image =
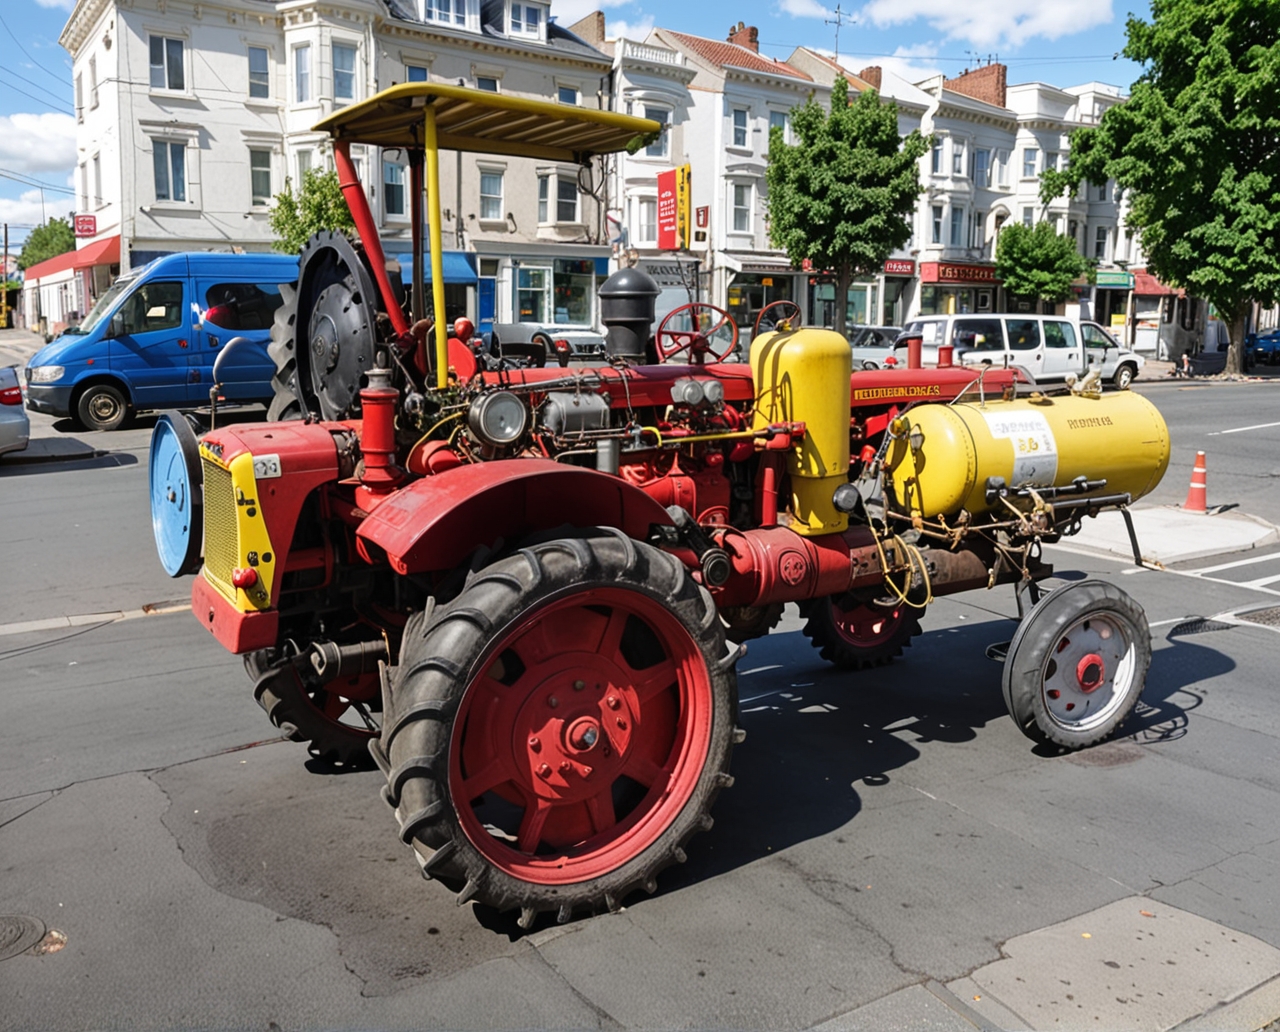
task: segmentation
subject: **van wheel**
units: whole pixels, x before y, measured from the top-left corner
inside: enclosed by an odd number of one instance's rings
[[[1124,364],[1119,367],[1113,376],[1113,383],[1119,390],[1127,389],[1133,381],[1135,372],[1134,367],[1128,364]]]
[[[87,430],[112,431],[123,427],[132,414],[128,400],[120,389],[111,384],[102,383],[89,386],[79,398],[76,409],[78,420]]]

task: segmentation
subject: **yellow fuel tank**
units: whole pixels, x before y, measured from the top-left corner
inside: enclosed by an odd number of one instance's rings
[[[1097,396],[1066,396],[954,405],[928,404],[913,408],[902,417],[910,425],[905,434],[891,444],[886,457],[886,476],[891,478],[896,499],[906,508],[927,518],[967,511],[976,515],[994,508],[985,499],[987,479],[1000,476],[1010,488],[1066,486],[1079,477],[1106,480],[1105,494],[1129,493],[1134,500],[1155,489],[1167,469],[1170,453],[1169,433],[1161,413],[1144,397],[1129,390]]]
[[[804,422],[807,430],[801,443],[788,454],[791,491],[792,529],[805,536],[844,532],[848,525],[847,516],[835,509],[831,499],[836,487],[846,482],[850,459],[850,394],[851,352],[848,341],[840,334],[823,329],[803,329],[763,334],[751,342],[750,355],[755,391],[754,428],[758,430],[779,422]]]

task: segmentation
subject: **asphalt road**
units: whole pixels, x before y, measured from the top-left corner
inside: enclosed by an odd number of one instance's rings
[[[146,487],[146,428],[110,435],[73,435],[110,454],[75,463],[0,467],[0,685],[8,705],[0,734],[0,914],[30,914],[68,937],[61,952],[0,960],[0,1029],[385,1028],[1169,1028],[1208,1011],[1205,1028],[1258,1027],[1280,1014],[1280,713],[1275,704],[1276,628],[1237,615],[1280,604],[1264,575],[1276,547],[1159,570],[1051,549],[1061,579],[1103,576],[1135,595],[1153,624],[1154,662],[1128,737],[1070,757],[1035,749],[1005,715],[997,665],[983,658],[985,645],[1011,637],[1016,611],[1011,589],[939,599],[903,662],[852,677],[827,668],[803,638],[794,612],[738,666],[746,742],[734,754],[735,787],[720,796],[713,829],[693,841],[688,861],[620,913],[519,934],[510,917],[456,904],[441,886],[422,881],[378,794],[380,775],[309,770],[302,747],[281,742],[253,702],[241,667],[181,610],[191,581],[164,577],[151,546]],[[1275,422],[1277,384],[1143,386],[1171,421],[1173,467],[1153,501],[1181,502],[1194,451],[1209,452],[1209,499],[1279,523],[1280,427],[1222,432]]]

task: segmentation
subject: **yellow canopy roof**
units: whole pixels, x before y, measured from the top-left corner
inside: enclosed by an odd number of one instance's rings
[[[646,145],[664,129],[657,121],[615,113],[444,84],[414,82],[388,87],[365,101],[342,109],[314,126],[338,139],[390,148],[415,148],[424,146],[424,108],[430,103],[436,110],[439,149],[531,157],[545,160],[581,162],[592,155],[623,150],[630,144]]]

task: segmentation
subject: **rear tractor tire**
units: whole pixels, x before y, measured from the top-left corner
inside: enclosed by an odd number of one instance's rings
[[[901,602],[889,606],[838,596],[812,600],[801,607],[806,620],[803,632],[819,650],[823,659],[842,669],[856,670],[888,664],[908,647],[912,638],[921,633],[920,610]]]
[[[1006,704],[1019,729],[1032,740],[1073,750],[1099,743],[1116,732],[1131,714],[1141,694],[1151,659],[1150,631],[1143,609],[1126,592],[1107,582],[1090,580],[1071,583],[1045,596],[1023,620],[1010,643],[1003,670],[1002,685]]]
[[[384,796],[395,809],[402,840],[416,851],[427,875],[456,892],[459,904],[471,899],[503,911],[520,909],[519,925],[529,928],[539,912],[554,911],[561,922],[578,913],[616,910],[635,889],[655,890],[658,871],[685,858],[685,843],[713,823],[709,811],[721,788],[733,783],[728,771],[735,731],[736,677],[713,601],[674,557],[603,528],[596,536],[573,537],[530,546],[476,573],[456,599],[409,621],[381,738],[370,749],[389,777]]]

